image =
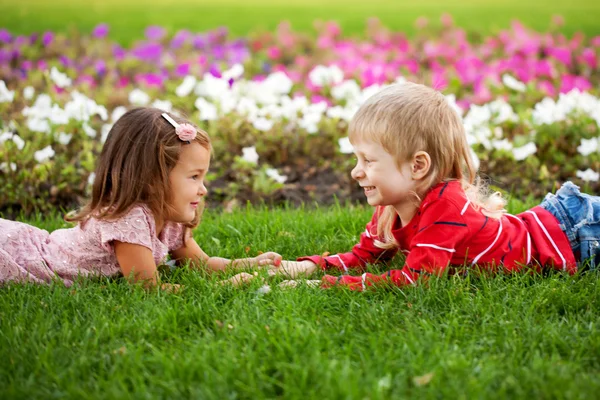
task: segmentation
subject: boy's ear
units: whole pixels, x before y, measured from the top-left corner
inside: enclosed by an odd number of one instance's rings
[[[422,151],[418,151],[413,157],[411,165],[411,175],[412,179],[417,180],[423,179],[428,173],[431,167],[431,159],[430,155],[426,152]]]

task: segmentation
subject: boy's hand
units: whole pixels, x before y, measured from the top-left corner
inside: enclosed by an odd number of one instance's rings
[[[282,257],[280,254],[273,252],[266,252],[255,257],[255,261],[257,266],[270,266],[279,267],[282,261]]]
[[[309,276],[313,274],[317,269],[317,265],[310,261],[306,260],[301,262],[293,261],[282,261],[280,266],[277,268],[269,268],[269,274],[271,275],[282,274],[287,277],[292,278],[296,278],[300,276]]]

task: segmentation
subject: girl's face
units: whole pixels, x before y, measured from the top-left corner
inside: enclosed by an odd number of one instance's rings
[[[183,145],[179,159],[177,163],[170,173],[169,178],[172,192],[170,205],[174,208],[172,215],[169,215],[167,219],[174,222],[185,223],[191,222],[195,218],[196,210],[199,205],[201,198],[208,193],[203,181],[208,170],[210,162],[210,151],[196,142],[192,142],[191,144]]]
[[[393,206],[400,216],[408,214],[410,210],[416,209],[414,195],[416,188],[416,183],[411,174],[412,164],[409,162],[403,163],[400,170],[397,166],[396,159],[379,144],[371,141],[361,141],[353,144],[355,154],[357,158],[357,163],[351,173],[352,177],[363,187],[368,203],[373,206]]]

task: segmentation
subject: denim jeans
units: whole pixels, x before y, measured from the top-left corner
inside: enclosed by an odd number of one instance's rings
[[[600,269],[600,197],[581,193],[579,187],[570,182],[566,182],[555,194],[548,194],[540,205],[558,219],[560,227],[568,237],[572,249],[578,261],[578,265],[580,269],[587,266],[591,270]]]

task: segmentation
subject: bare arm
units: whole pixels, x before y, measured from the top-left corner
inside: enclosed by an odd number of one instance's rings
[[[264,253],[256,257],[237,259],[232,260],[220,257],[209,257],[198,245],[191,235],[186,241],[185,246],[171,252],[172,256],[180,263],[190,261],[193,267],[200,268],[205,265],[212,271],[222,271],[228,267],[232,267],[237,269],[270,265],[276,265],[282,260],[280,255],[272,252]]]
[[[118,241],[114,241],[115,254],[120,267],[121,271],[125,277],[135,282],[143,281],[146,286],[155,286],[158,282],[157,267],[150,249],[141,245]]]

